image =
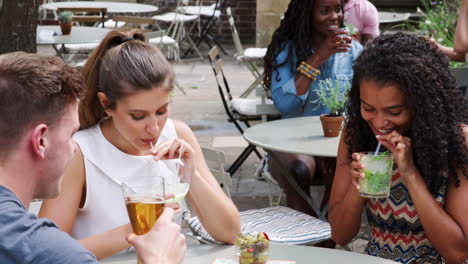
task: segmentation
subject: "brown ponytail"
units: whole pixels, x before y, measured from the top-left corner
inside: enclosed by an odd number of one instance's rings
[[[86,81],[87,89],[79,107],[80,128],[84,129],[97,124],[105,117],[105,112],[99,101],[96,93],[103,92],[111,102],[110,108],[115,107],[115,102],[125,96],[137,90],[148,90],[163,83],[168,80],[169,87],[164,87],[168,89],[173,89],[174,73],[171,66],[160,51],[154,46],[145,42],[145,38],[141,30],[135,29],[134,30],[122,31],[115,30],[108,33],[96,50],[91,54],[86,64],[82,69],[82,73]]]

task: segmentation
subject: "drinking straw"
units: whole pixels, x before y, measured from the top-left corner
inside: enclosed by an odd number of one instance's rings
[[[380,150],[381,146],[381,141],[380,143],[379,141],[376,149],[374,153],[374,156],[377,156]]]

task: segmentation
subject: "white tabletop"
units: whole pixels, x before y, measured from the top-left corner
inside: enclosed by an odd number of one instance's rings
[[[107,8],[107,13],[132,13],[155,12],[159,8],[153,5],[133,3],[119,2],[92,1],[71,1],[69,2],[59,2],[49,3],[41,5],[41,8],[54,11],[58,8]]]
[[[379,19],[379,23],[390,23],[401,22],[406,20],[410,17],[410,13],[401,13],[391,12],[379,11],[378,13]]]
[[[326,157],[336,157],[339,143],[339,137],[324,137],[320,120],[318,116],[312,117],[304,117],[283,119],[259,124],[251,127],[245,130],[243,136],[248,142],[254,145],[259,146],[265,149],[283,152]]]
[[[270,260],[289,260],[296,261],[296,264],[317,263],[337,263],[384,264],[391,264],[396,262],[367,255],[342,250],[303,246],[297,246],[278,244],[272,244],[270,247]],[[235,259],[235,250],[234,246],[222,245],[200,245],[188,247],[183,264],[208,264],[215,263],[214,261],[219,258],[228,258]],[[117,255],[103,260],[102,263],[115,264],[132,264],[136,263],[136,253],[129,253],[122,255]]]
[[[37,26],[36,39],[36,43],[40,45],[65,44],[93,43],[99,43],[110,30],[106,28],[96,27],[73,26],[70,35],[62,35],[61,31],[59,26],[46,26],[41,25]]]

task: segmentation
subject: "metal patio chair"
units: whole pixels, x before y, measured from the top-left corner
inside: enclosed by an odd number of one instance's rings
[[[236,127],[240,134],[244,134],[244,129],[241,125],[242,122],[247,127],[251,126],[250,121],[258,121],[262,119],[262,115],[257,113],[257,105],[262,104],[262,99],[260,98],[251,99],[243,98],[235,98],[233,97],[226,77],[223,70],[223,61],[220,56],[218,48],[215,45],[208,54],[208,59],[213,70],[218,87],[219,92],[223,105],[224,110],[228,116],[228,121],[232,123]],[[262,156],[254,145],[249,144],[242,152],[234,162],[227,170],[232,176],[243,163],[252,152],[261,160]],[[276,119],[279,115],[267,115],[267,118]]]
[[[281,206],[270,207],[257,209],[252,209],[240,212],[241,232],[244,234],[248,233],[265,232],[267,233],[272,243],[278,243],[298,245],[308,245],[315,244],[331,238],[331,231],[329,223],[290,208]],[[229,173],[224,171],[224,166],[225,160],[223,152],[208,148],[202,147],[203,154],[208,164],[213,175],[222,187],[228,197],[231,198],[229,191],[229,187],[232,182]],[[213,243],[217,244],[221,243],[212,238],[204,229],[196,216],[192,217],[186,212],[184,218],[188,224],[192,232],[188,234],[203,243]]]

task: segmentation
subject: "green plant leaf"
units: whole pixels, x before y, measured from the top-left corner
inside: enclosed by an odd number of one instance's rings
[[[342,88],[339,80],[334,80],[327,78],[327,79],[319,81],[318,88],[315,92],[316,92],[318,99],[312,103],[318,103],[317,107],[320,105],[326,106],[330,111],[330,115],[338,116],[342,115],[347,98],[347,94],[350,88],[350,84],[348,82]]]

